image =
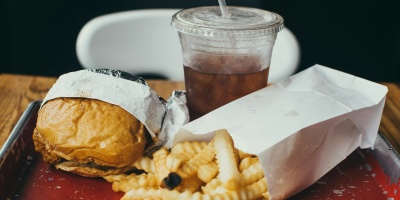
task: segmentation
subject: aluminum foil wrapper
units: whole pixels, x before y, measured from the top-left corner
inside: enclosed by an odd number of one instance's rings
[[[189,118],[188,112],[186,106],[186,99],[183,91],[174,91],[169,99],[165,100],[149,87],[144,79],[119,70],[101,69],[91,69],[89,70],[82,70],[61,75],[49,91],[43,101],[42,106],[48,101],[52,99],[64,97],[75,98],[84,98],[97,99],[112,104],[117,105],[129,112],[145,125],[147,129],[153,138],[157,138],[153,147],[163,145],[172,139],[179,128],[184,124],[188,122]]]

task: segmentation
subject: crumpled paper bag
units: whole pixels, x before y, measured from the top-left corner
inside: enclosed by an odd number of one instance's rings
[[[220,129],[227,129],[234,141],[235,147],[249,153],[258,155],[263,167],[266,178],[271,199],[285,199],[310,186],[335,166],[357,148],[373,148],[382,114],[387,91],[387,87],[320,65],[315,65],[295,75],[239,99],[219,108],[204,116],[183,126],[175,136],[172,144],[186,140],[209,141],[213,136],[213,131]]]

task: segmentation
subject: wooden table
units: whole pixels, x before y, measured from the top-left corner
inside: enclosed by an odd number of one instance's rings
[[[43,99],[50,88],[57,78],[53,77],[27,76],[25,75],[0,74],[0,138],[0,147],[2,147],[23,112],[27,107],[30,102]],[[386,101],[381,123],[379,130],[383,133],[396,150],[400,153],[400,83],[380,83],[387,86],[389,90]],[[173,90],[185,89],[183,82],[179,82],[159,80],[147,80],[149,86],[159,94],[162,98],[168,98]]]

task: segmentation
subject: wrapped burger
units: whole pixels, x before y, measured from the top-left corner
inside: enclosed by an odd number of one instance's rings
[[[173,132],[185,122],[186,114],[170,110],[168,105],[176,105],[176,103],[165,101],[149,88],[143,79],[118,70],[83,70],[62,75],[49,91],[42,103],[41,108],[38,113],[38,119],[33,135],[35,150],[41,153],[45,161],[60,169],[88,177],[95,177],[126,172],[133,169],[133,163],[153,147],[163,144],[167,140],[169,132]],[[179,116],[182,120],[177,120],[172,116]],[[171,112],[176,113],[171,116]],[[169,101],[173,101],[172,97]]]

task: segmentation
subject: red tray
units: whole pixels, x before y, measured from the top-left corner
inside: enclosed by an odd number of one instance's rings
[[[124,194],[112,191],[111,184],[100,178],[86,178],[56,169],[44,162],[40,154],[35,152],[32,139],[32,135],[35,125],[37,117],[37,112],[40,106],[40,101],[35,101],[30,104],[13,130],[8,139],[0,151],[0,199],[105,199],[109,200],[120,199]],[[399,188],[400,167],[399,156],[391,147],[382,135],[378,134],[375,150],[367,149],[358,149],[314,184],[303,191],[289,199],[322,199],[326,200],[377,199],[389,200],[400,199]]]

